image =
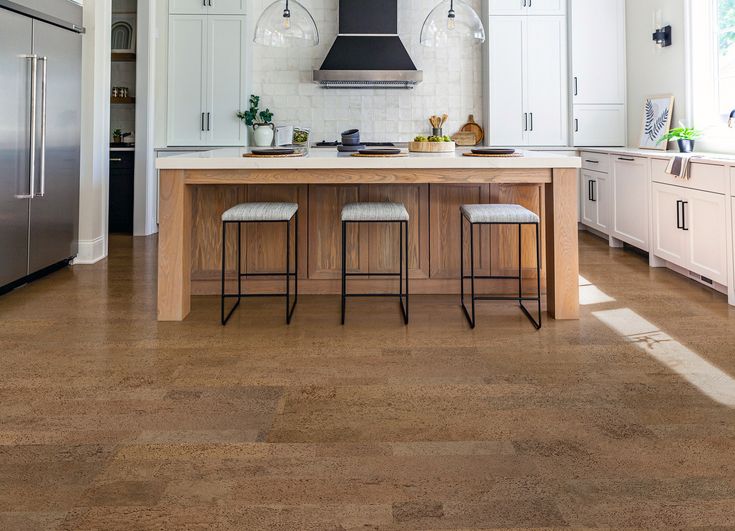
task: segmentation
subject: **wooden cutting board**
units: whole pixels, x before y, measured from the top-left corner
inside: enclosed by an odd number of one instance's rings
[[[475,122],[474,115],[470,114],[468,118],[468,121],[460,128],[460,132],[464,132],[473,133],[475,136],[475,145],[479,144],[484,138],[484,131],[480,125]]]
[[[433,153],[445,153],[454,152],[456,148],[456,144],[453,142],[410,142],[408,147],[410,152]]]

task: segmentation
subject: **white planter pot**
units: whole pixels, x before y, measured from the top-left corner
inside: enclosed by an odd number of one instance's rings
[[[255,146],[260,147],[268,147],[272,145],[274,137],[274,128],[273,124],[254,124],[253,129],[253,137]]]

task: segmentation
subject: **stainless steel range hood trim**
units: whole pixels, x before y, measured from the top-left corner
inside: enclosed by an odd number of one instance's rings
[[[417,84],[423,81],[423,71],[375,70],[313,70],[313,81],[325,88],[412,88]]]

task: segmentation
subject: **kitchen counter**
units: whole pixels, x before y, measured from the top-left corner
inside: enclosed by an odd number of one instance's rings
[[[619,155],[637,156],[653,158],[669,159],[678,155],[684,155],[676,151],[667,151],[651,150],[629,147],[595,147],[593,148],[577,148],[581,151]],[[735,154],[712,153],[704,152],[695,152],[691,154],[693,161],[704,163],[721,164],[726,164],[731,165],[735,163]]]
[[[248,152],[248,148],[227,148],[157,159],[156,165],[158,169],[199,169],[203,170],[260,169],[268,170],[283,169],[410,169],[481,169],[526,168],[530,169],[549,168],[580,168],[581,158],[530,151],[522,152],[524,157],[491,158],[467,157],[463,155],[467,148],[446,154],[408,153],[401,157],[354,157],[349,154],[338,153],[334,148],[314,148],[304,157],[257,158],[242,156]]]
[[[403,202],[411,218],[409,230],[411,294],[459,294],[460,285],[460,205],[484,203],[520,204],[541,215],[542,281],[550,317],[558,319],[579,319],[577,215],[577,169],[582,165],[579,157],[532,152],[513,158],[488,158],[462,157],[461,152],[446,154],[415,154],[394,158],[363,158],[337,154],[336,149],[312,149],[306,157],[266,158],[244,158],[245,149],[229,148],[156,159],[160,174],[158,281],[158,320],[183,321],[190,311],[191,295],[217,295],[220,289],[222,232],[221,214],[240,202],[285,201],[299,204],[299,289],[302,294],[340,294],[341,248],[340,209],[349,202]],[[363,292],[391,291],[393,282],[378,275],[396,269],[398,250],[391,227],[367,224],[356,227],[350,237],[349,268],[376,275],[349,281],[353,289]],[[518,273],[518,227],[502,226],[478,230],[476,255],[479,275],[509,276]],[[284,270],[286,236],[281,227],[251,224],[243,227],[243,272],[256,273]],[[530,295],[536,288],[536,253],[532,228],[525,229],[522,256],[524,287]],[[283,291],[283,280],[260,278],[247,280],[248,290],[273,293]],[[491,288],[499,293],[514,293],[518,282],[498,279]],[[236,289],[236,276],[227,274],[228,289]]]

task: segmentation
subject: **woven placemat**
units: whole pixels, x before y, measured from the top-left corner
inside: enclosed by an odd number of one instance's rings
[[[410,155],[408,153],[392,154],[365,154],[358,152],[350,155],[354,157],[373,158],[385,158],[406,157]]]
[[[523,153],[503,154],[477,154],[469,152],[465,152],[467,153],[463,153],[463,156],[472,157],[498,158],[510,158],[523,157]]]
[[[246,153],[241,156],[249,158],[280,158],[299,157],[303,157],[307,154],[304,152],[297,152],[290,154],[265,155],[261,155],[250,153]]]

